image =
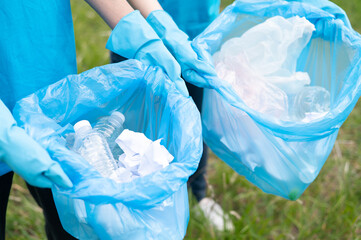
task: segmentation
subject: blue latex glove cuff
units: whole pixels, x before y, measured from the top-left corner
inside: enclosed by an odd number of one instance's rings
[[[183,95],[188,96],[188,92],[184,82],[180,77],[181,69],[176,60],[164,45],[162,41],[143,17],[138,11],[133,11],[120,20],[112,32],[106,45],[106,48],[124,57],[131,59],[136,59],[148,65],[160,66],[168,75],[173,82],[175,82],[177,88]]]
[[[106,44],[106,48],[126,58],[135,59],[137,52],[141,47],[145,45],[150,41],[161,41],[157,35],[150,27],[142,16],[137,10],[130,13],[121,19],[113,30]]]
[[[202,87],[210,87],[209,81],[218,76],[217,75],[212,64],[205,60],[200,58],[192,47],[188,37],[184,32],[180,30],[169,14],[162,10],[158,10],[151,12],[147,18],[148,22],[162,40],[167,48],[173,55],[181,66],[182,70],[182,75],[185,80],[197,86]]]

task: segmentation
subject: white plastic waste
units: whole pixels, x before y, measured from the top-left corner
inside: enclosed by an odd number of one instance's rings
[[[116,163],[112,155],[108,145],[103,135],[92,129],[90,123],[86,120],[82,120],[74,125],[75,139],[73,149],[76,153],[77,152],[86,160],[104,177],[109,178],[114,172],[116,165]]]
[[[330,108],[330,95],[329,91],[321,87],[315,86],[309,86],[303,88],[295,97],[293,105],[294,116],[299,119],[302,119],[302,121],[307,122],[312,121],[312,119],[320,118],[324,116],[328,112]]]
[[[224,213],[224,212],[221,206],[214,201],[213,199],[209,198],[203,198],[199,203],[198,205],[202,211],[204,215],[209,221],[216,229],[216,230],[221,231],[227,230],[228,231],[234,231],[234,226],[228,214]]]
[[[218,77],[230,83],[235,91],[245,103],[249,107],[260,112],[273,116],[283,116],[287,115],[288,103],[287,97],[286,93],[279,88],[263,80],[261,76],[254,71],[245,64],[239,64],[237,68],[230,69],[229,66],[231,65],[224,62],[220,62],[215,65],[215,69],[218,75]]]
[[[282,119],[290,119],[300,121],[307,117],[306,121],[311,121],[329,111],[329,99],[326,95],[327,90],[317,86],[317,90],[305,87],[310,85],[311,81],[307,72],[296,72],[297,60],[303,50],[308,43],[315,29],[314,25],[303,17],[302,18],[297,16],[286,19],[280,16],[276,16],[268,19],[245,32],[242,36],[230,39],[223,44],[220,50],[213,55],[214,65],[219,77],[232,85],[235,91],[247,105],[257,111]],[[317,103],[317,107],[301,107],[301,109],[294,111],[288,111],[295,106],[295,99],[302,91],[302,96],[307,95],[309,99],[320,99]],[[302,97],[297,97],[297,103],[302,106],[306,105],[301,101],[307,98]],[[317,97],[321,95],[325,97]]]

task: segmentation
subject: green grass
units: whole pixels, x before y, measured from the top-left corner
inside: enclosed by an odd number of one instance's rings
[[[226,211],[230,211],[235,227],[235,233],[223,232],[216,232],[195,209],[195,199],[190,194],[191,210],[191,216],[187,232],[186,239],[349,239],[361,239],[361,116],[361,104],[359,103],[342,127],[339,133],[338,139],[330,156],[318,177],[297,201],[288,201],[281,198],[264,193],[236,173],[214,155],[210,157],[208,169],[209,195],[217,200]],[[104,48],[110,32],[106,25],[95,12],[90,9],[83,1],[73,1],[72,6],[76,39],[78,70],[80,72],[109,62],[109,54]],[[41,210],[36,204],[28,192],[21,178],[16,175],[13,186],[8,207],[6,235],[8,239],[45,239],[44,222]],[[361,33],[361,0],[335,0],[348,14],[353,26],[357,31]],[[224,0],[223,6],[233,2],[229,0]]]

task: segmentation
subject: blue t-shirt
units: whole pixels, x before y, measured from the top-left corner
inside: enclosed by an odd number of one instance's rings
[[[2,0],[0,3],[0,92],[0,98],[11,111],[14,106],[16,101],[34,92],[39,89],[55,82],[70,74],[77,73],[76,66],[75,44],[73,26],[69,0],[34,0],[30,1],[20,0]],[[0,176],[11,170],[4,164],[0,162]]]
[[[201,32],[218,16],[219,12],[220,4],[220,0],[159,0],[159,2],[165,11],[169,13],[177,24],[179,28],[188,34],[191,39],[195,37]]]

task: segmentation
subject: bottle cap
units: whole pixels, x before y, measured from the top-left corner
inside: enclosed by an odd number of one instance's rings
[[[91,126],[89,122],[90,121],[84,120],[77,122],[74,126],[74,131],[76,132],[81,128],[85,126],[92,128],[91,127]]]
[[[112,117],[116,117],[121,123],[122,125],[124,123],[125,119],[124,115],[118,111],[116,111],[111,114]]]

